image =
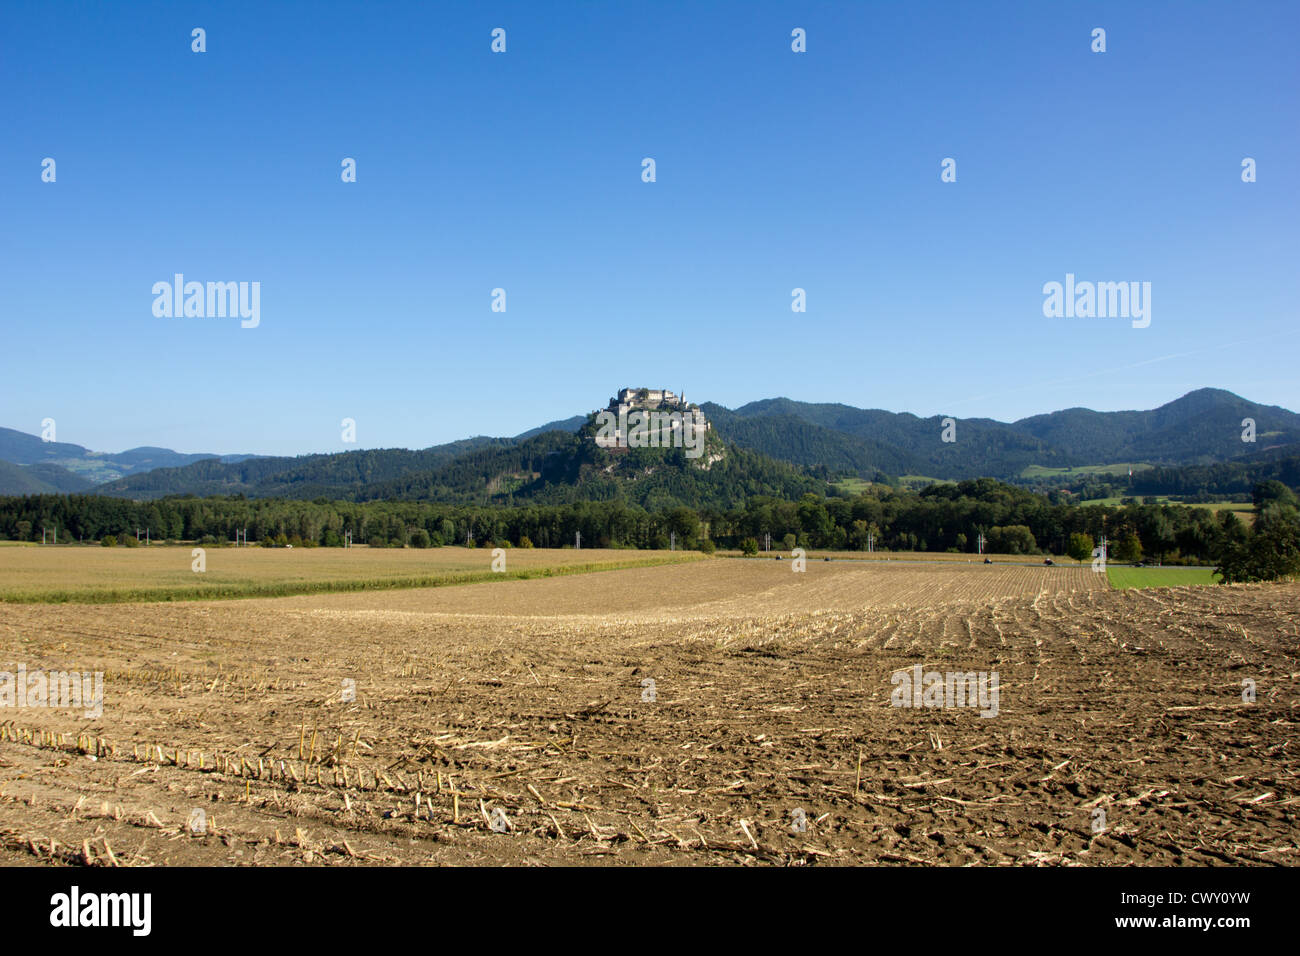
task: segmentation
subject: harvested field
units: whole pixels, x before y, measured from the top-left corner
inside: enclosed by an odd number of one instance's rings
[[[66,708],[0,711],[0,862],[163,864],[907,864],[1297,864],[1295,736],[1299,692],[1300,584],[1112,591],[1090,568],[822,563],[792,575],[787,563],[719,560],[546,580],[499,581],[449,588],[181,604],[0,605],[0,666],[105,671],[105,707],[98,721]],[[891,707],[891,675],[914,667],[1001,675],[996,717],[969,707]],[[206,833],[188,832],[195,809],[206,813]],[[1257,699],[1243,702],[1243,679],[1255,682]],[[344,700],[344,681],[355,681],[355,700]]]
[[[931,563],[940,562],[960,564],[982,564],[986,556],[995,564],[1009,563],[1042,566],[1045,555],[988,553],[981,554],[942,552],[888,551],[825,551],[805,548],[807,559],[820,561],[828,557],[834,560],[917,563]],[[778,555],[785,559],[789,558],[790,552],[775,548],[769,552],[760,551],[747,560],[774,560]],[[1052,555],[1051,558],[1056,565],[1069,566],[1090,565],[1092,561],[1080,562],[1065,555]],[[717,553],[729,557],[741,557],[743,552],[733,550]]]
[[[303,548],[216,547],[204,549],[205,571],[194,571],[191,546],[154,546],[134,548],[82,546],[0,549],[0,601],[24,603],[95,603],[233,598],[426,587],[497,578],[525,578],[701,559],[695,552],[648,552],[590,549],[510,549],[505,552],[505,572],[492,571],[493,550],[452,547],[431,549]]]

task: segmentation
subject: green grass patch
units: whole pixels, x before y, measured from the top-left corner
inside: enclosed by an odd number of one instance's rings
[[[888,485],[877,483],[855,476],[850,476],[837,479],[832,482],[833,487],[849,495],[858,495],[870,492],[889,489]]]
[[[1198,567],[1146,567],[1142,568],[1123,566],[1107,565],[1107,574],[1110,585],[1114,588],[1119,589],[1205,585],[1219,583],[1213,568]]]
[[[1222,511],[1230,511],[1236,514],[1239,519],[1247,524],[1252,524],[1254,519],[1254,507],[1252,503],[1225,501],[1191,503],[1172,500],[1162,496],[1142,496],[1125,496],[1133,498],[1140,504],[1144,499],[1156,504],[1180,505],[1186,507],[1206,509],[1216,513]],[[1098,506],[1121,507],[1122,497],[1113,496],[1105,498],[1083,500],[1078,503],[1082,506]]]
[[[907,474],[899,476],[899,482],[901,486],[910,490],[918,490],[936,484],[953,484],[957,483],[950,480],[937,478],[929,476]]]
[[[1127,475],[1130,469],[1135,473],[1149,469],[1154,466],[1143,463],[1113,463],[1107,464],[1066,467],[1049,467],[1034,465],[1026,467],[1020,474],[1021,478],[1073,477],[1092,475]]]

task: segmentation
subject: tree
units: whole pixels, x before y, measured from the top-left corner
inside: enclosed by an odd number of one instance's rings
[[[1224,583],[1265,582],[1300,574],[1300,521],[1289,520],[1276,522],[1251,534],[1246,542],[1228,542],[1218,557],[1218,572]]]
[[[100,544],[105,547],[115,547],[117,544],[117,538],[113,535],[105,535],[100,539]]]
[[[1030,529],[1024,525],[1010,525],[1006,526],[995,526],[990,529],[989,538],[990,550],[995,553],[1012,554],[1034,554],[1037,550],[1037,543]]]
[[[757,540],[751,537],[746,537],[741,543],[741,552],[746,556],[755,556],[758,552],[758,544]]]
[[[1143,549],[1141,540],[1136,533],[1128,532],[1122,536],[1112,550],[1114,560],[1131,563],[1141,560]]]
[[[798,507],[798,514],[800,525],[803,531],[807,533],[816,546],[820,546],[828,543],[825,539],[834,526],[830,514],[817,496],[810,493],[803,496]]]
[[[676,534],[677,544],[685,549],[693,546],[700,532],[700,522],[698,516],[693,510],[679,506],[668,513],[666,523],[667,530]]]
[[[1154,554],[1158,560],[1163,560],[1164,555],[1175,546],[1175,531],[1165,508],[1161,506],[1143,507],[1140,520],[1141,536],[1147,551]]]
[[[1084,533],[1072,533],[1069,537],[1066,552],[1068,556],[1081,562],[1090,560],[1095,543],[1091,535]]]
[[[409,542],[412,547],[422,549],[429,548],[431,541],[430,536],[426,530],[422,528],[417,528],[410,535]]]
[[[1269,481],[1256,486],[1255,493],[1256,515],[1253,529],[1242,538],[1226,540],[1217,560],[1219,574],[1225,583],[1256,582],[1272,581],[1300,574],[1300,512],[1295,495],[1281,482]]]
[[[1300,501],[1292,490],[1282,482],[1275,480],[1269,480],[1255,485],[1252,497],[1257,512],[1262,510],[1268,504],[1275,503],[1295,509],[1300,507]]]

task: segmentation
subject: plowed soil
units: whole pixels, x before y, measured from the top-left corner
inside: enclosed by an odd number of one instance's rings
[[[801,575],[785,561],[717,559],[682,565],[433,589],[182,604],[0,605],[0,668],[105,671],[104,716],[89,720],[77,709],[0,709],[0,863],[282,865],[469,864],[1297,864],[1296,706],[1300,693],[1300,584],[1113,591],[1088,568],[810,561]],[[891,707],[891,674],[918,664],[927,670],[999,672],[1000,709]],[[201,809],[207,831],[190,830]]]

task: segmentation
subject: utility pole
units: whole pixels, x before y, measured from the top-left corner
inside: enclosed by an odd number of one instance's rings
[[[580,531],[575,531],[575,548],[579,550],[581,549],[581,535]]]
[[[670,532],[670,551],[675,551],[675,532]]]

